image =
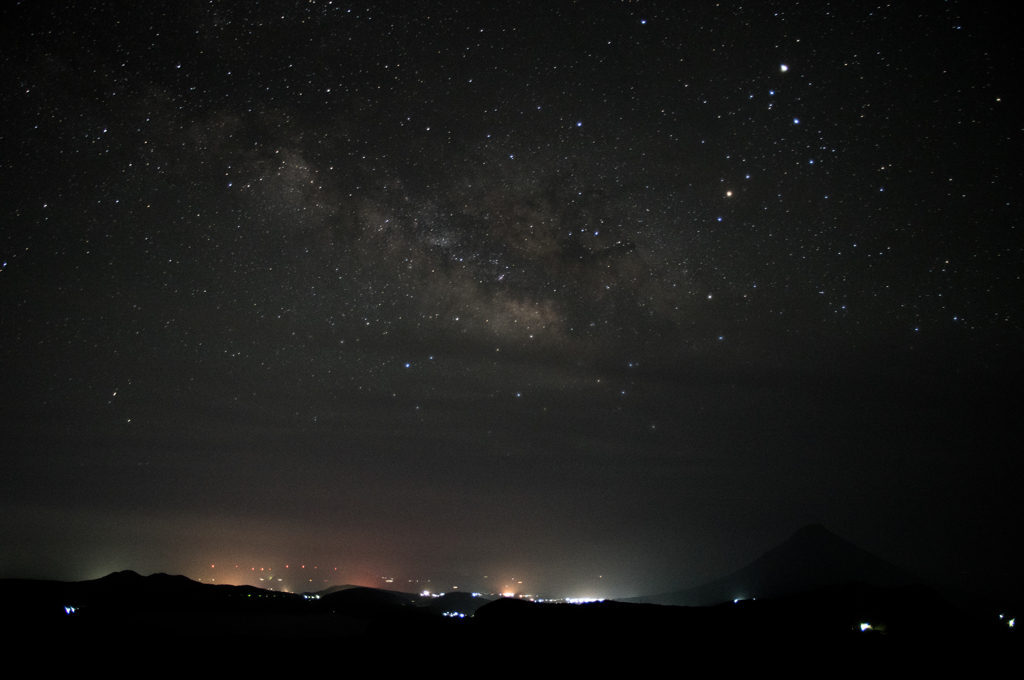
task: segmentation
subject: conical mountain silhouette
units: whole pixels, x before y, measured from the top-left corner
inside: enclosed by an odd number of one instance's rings
[[[708,606],[735,599],[746,599],[758,597],[779,597],[817,588],[856,581],[882,587],[896,587],[922,583],[920,579],[837,536],[821,525],[813,524],[802,528],[787,540],[741,569],[719,580],[691,589],[642,598],[644,602],[689,606]]]

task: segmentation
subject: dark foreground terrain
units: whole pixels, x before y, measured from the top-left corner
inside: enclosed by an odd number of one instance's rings
[[[609,668],[685,670],[783,668],[844,674],[854,671],[896,672],[955,666],[1005,670],[1019,657],[1021,629],[1008,626],[1004,618],[963,614],[933,591],[922,586],[878,587],[856,582],[820,588],[788,596],[692,607],[606,601],[581,605],[537,603],[506,598],[490,602],[464,594],[422,601],[415,595],[353,587],[313,597],[243,587],[200,584],[184,577],[121,572],[93,581],[68,583],[22,580],[0,581],[9,659],[23,656],[48,666],[72,669],[102,668],[127,673],[204,668],[261,672],[304,668],[342,672],[396,669],[439,669],[462,674],[498,669],[519,673],[549,665],[598,671]]]

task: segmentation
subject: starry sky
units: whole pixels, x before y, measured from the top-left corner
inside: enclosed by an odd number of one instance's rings
[[[549,595],[631,595],[702,583],[752,558],[815,521],[898,565],[944,582],[1009,584],[1022,556],[1021,439],[1022,264],[1020,47],[1005,17],[967,3],[391,2],[188,2],[19,3],[2,11],[0,241],[0,575],[86,579],[124,568],[238,582],[294,562],[334,573],[316,583],[424,580],[467,588],[495,582]]]

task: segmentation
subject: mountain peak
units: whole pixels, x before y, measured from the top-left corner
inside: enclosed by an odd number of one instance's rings
[[[658,597],[654,600],[663,604],[708,605],[739,598],[744,599],[755,597],[778,597],[827,586],[844,584],[855,581],[882,587],[894,587],[921,583],[919,579],[879,558],[838,536],[820,524],[811,524],[801,528],[788,539],[741,569],[723,578],[699,587]]]
[[[823,525],[819,523],[812,523],[798,529],[794,534],[793,538],[800,536],[816,537],[821,536],[835,537],[838,538],[835,534],[830,531]]]
[[[836,551],[852,551],[867,554],[866,552],[827,529],[823,524],[809,524],[799,529],[788,539],[765,555],[783,549],[801,551],[815,551],[819,553],[818,558],[826,553]]]
[[[143,579],[141,575],[134,571],[129,569],[111,573],[94,581],[107,583],[114,582],[122,583],[125,582],[137,582]]]

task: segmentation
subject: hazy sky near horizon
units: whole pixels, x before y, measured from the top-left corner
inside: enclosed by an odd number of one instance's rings
[[[0,448],[0,576],[92,577],[123,568],[211,577],[211,563],[255,567],[307,562],[370,585],[384,578],[519,579],[530,593],[624,595],[700,582],[737,566],[814,521],[904,567],[955,580],[1012,574],[1022,556],[1020,484],[1022,289],[1020,46],[1000,16],[959,1],[907,6],[857,3],[479,2],[193,2],[166,5],[25,3],[3,10],[0,259]]]

